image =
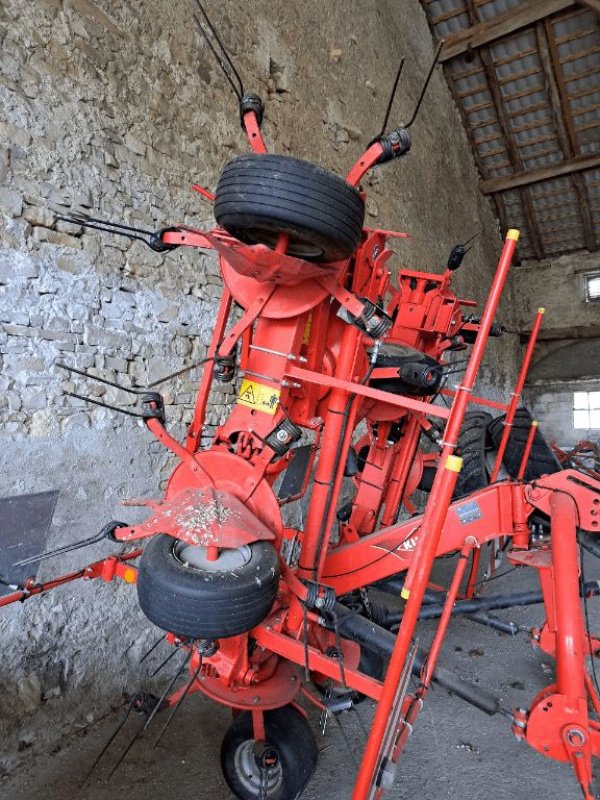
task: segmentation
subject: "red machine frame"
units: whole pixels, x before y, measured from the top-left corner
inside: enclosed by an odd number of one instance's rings
[[[116,540],[130,543],[160,532],[219,551],[263,538],[272,539],[280,552],[293,541],[301,542],[299,563],[289,563],[282,557],[280,591],[271,615],[251,631],[219,642],[214,654],[190,659],[190,670],[198,675],[193,688],[234,709],[251,709],[257,739],[264,738],[263,712],[306,696],[318,704],[301,679],[296,666],[345,684],[378,702],[352,800],[382,797],[382,768],[397,761],[427,693],[470,557],[474,560],[465,595],[472,596],[479,553],[486,542],[512,540],[509,561],[538,569],[547,620],[537,635],[536,644],[556,657],[556,681],[535,697],[528,711],[518,710],[512,714],[512,731],[544,756],[571,763],[586,800],[593,800],[591,757],[600,755],[600,724],[590,717],[589,704],[600,714],[600,699],[586,669],[586,658],[600,647],[587,633],[581,606],[578,528],[597,533],[600,516],[600,481],[570,469],[529,483],[521,480],[535,431],[533,425],[519,477],[496,481],[544,311],[539,310],[515,390],[508,405],[473,396],[473,389],[518,239],[518,231],[509,230],[479,325],[465,322],[460,307],[475,304],[458,300],[450,290],[452,272],[436,275],[401,269],[393,286],[386,238],[403,234],[366,229],[356,254],[345,263],[312,264],[286,254],[287,236],[281,235],[274,249],[241,243],[219,228],[206,233],[181,226],[162,233],[163,244],[216,250],[225,285],[207,357],[217,362],[234,358],[237,346],[242,384],[238,400],[208,449],[199,450],[214,372],[204,369],[185,446],[174,440],[157,417],[146,420],[148,429],[181,460],[171,477],[163,500],[147,502],[151,514],[144,524],[114,530]],[[401,572],[405,574],[403,616],[384,681],[378,681],[359,670],[356,644],[344,642],[344,666],[326,651],[337,642],[333,632],[324,627],[318,601],[346,594]],[[429,398],[391,394],[368,384],[373,377],[390,377],[391,371],[374,365],[373,350],[380,345],[355,322],[363,317],[367,300],[378,308],[387,296],[385,311],[392,322],[384,341],[410,346],[442,363],[446,350],[463,330],[478,331],[467,366],[450,408],[434,405]],[[451,500],[462,462],[454,453],[465,412],[470,402],[506,411],[505,431],[490,486],[459,501]],[[292,461],[293,449],[280,457],[266,442],[270,432],[287,419],[312,436],[313,492],[302,530],[285,527],[272,485]],[[414,635],[435,557],[457,551],[461,552],[434,640],[422,668],[416,692],[401,691],[413,656]],[[204,503],[216,494],[251,525],[219,526],[200,531],[173,524],[167,512],[184,502]],[[0,599],[0,606],[19,601],[77,578],[135,579],[134,552],[114,556],[45,584],[30,582],[25,589]],[[356,487],[351,513],[333,537],[345,462],[359,421],[366,420],[368,456]],[[398,510],[418,487],[425,463],[437,465],[425,513],[398,522]],[[431,418],[445,425],[438,455],[432,463],[417,449],[421,432],[432,428]],[[383,154],[383,144],[375,141],[351,169],[346,180],[355,187]],[[537,511],[551,519],[551,537],[541,545],[531,546],[527,520]],[[250,145],[256,154],[266,152],[255,111],[249,111],[243,120]],[[233,301],[243,308],[242,316],[228,327]],[[401,422],[402,435],[394,440],[390,430]],[[297,497],[305,494],[311,469]],[[176,692],[168,701],[175,705],[182,697]]]

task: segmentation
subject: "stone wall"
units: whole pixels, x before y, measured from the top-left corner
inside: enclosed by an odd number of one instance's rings
[[[200,227],[210,224],[211,210],[189,187],[196,181],[212,189],[226,160],[246,150],[236,106],[190,18],[193,2],[174,4],[158,0],[4,0],[0,1],[0,313],[1,495],[56,489],[62,490],[49,547],[94,533],[108,518],[133,517],[118,506],[124,497],[156,495],[167,460],[165,454],[132,419],[85,404],[65,394],[74,390],[119,405],[131,401],[128,394],[69,378],[54,365],[59,360],[127,384],[156,379],[204,355],[221,287],[214,259],[201,253],[180,251],[163,256],[116,237],[96,235],[54,220],[54,212],[75,207],[151,229],[183,221]],[[433,50],[426,22],[417,0],[399,6],[391,0],[292,4],[261,0],[248,5],[228,1],[207,4],[251,90],[261,93],[267,103],[265,138],[274,150],[318,161],[344,173],[378,129],[400,54],[408,56],[404,83],[392,119],[408,117]],[[0,766],[13,768],[19,753],[55,740],[63,731],[90,724],[127,690],[132,691],[149,680],[138,659],[150,637],[128,586],[76,585],[2,612],[0,688],[8,699],[0,715],[5,745]],[[370,176],[367,225],[411,231],[412,239],[397,242],[398,263],[440,271],[451,245],[481,233],[457,278],[458,290],[483,301],[501,243],[489,203],[478,193],[478,178],[460,122],[441,73],[436,73],[414,133],[412,154]],[[197,377],[195,373],[167,386],[167,422],[179,436],[190,416]],[[497,394],[505,389],[514,367],[515,345],[493,342],[482,381]],[[44,578],[107,552],[104,547],[45,564],[38,575]],[[215,426],[227,405],[227,391],[214,395],[208,421]]]

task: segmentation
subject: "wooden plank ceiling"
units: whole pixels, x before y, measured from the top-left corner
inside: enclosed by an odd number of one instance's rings
[[[520,257],[538,260],[580,250],[597,251],[600,247],[600,0],[421,0],[435,38],[445,40],[442,56],[450,88],[459,109],[482,178],[481,190],[493,199],[502,228],[517,227],[521,229]]]

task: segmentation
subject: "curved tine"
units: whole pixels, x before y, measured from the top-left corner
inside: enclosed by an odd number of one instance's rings
[[[400,61],[390,96],[382,125],[381,130],[377,138],[379,138],[383,136],[388,123],[391,111],[396,94],[403,68],[405,61],[405,57],[403,56]]]
[[[146,722],[143,729],[145,731],[149,726],[158,712],[161,710],[162,705],[172,689],[177,680],[191,659],[193,651],[191,647],[190,649],[177,671],[153,709]]]
[[[165,636],[161,635],[154,643],[148,651],[143,655],[139,661],[139,664],[141,664],[151,655],[161,642],[165,641]]]
[[[146,389],[151,389],[169,380],[173,379],[193,370],[195,368],[215,360],[214,356],[205,358],[177,371],[157,380],[147,384]]]
[[[127,721],[134,706],[137,697],[134,695],[127,709],[125,714],[105,744],[89,769],[80,785],[80,790],[83,788],[98,764],[113,742]]]
[[[136,418],[145,419],[143,414],[127,410],[121,407],[99,401],[93,398],[84,396],[73,392],[65,392],[66,395],[98,406],[104,408],[118,412]]]
[[[241,101],[243,95],[240,92],[238,87],[236,87],[226,66],[217,50],[208,36],[198,17],[194,15],[197,25],[212,53],[230,85],[238,101]]]
[[[76,219],[93,223],[99,224],[149,236],[153,235],[153,231],[149,231],[139,228],[130,226],[123,223],[112,222],[93,217],[85,212],[71,211],[71,216]]]
[[[70,218],[62,216],[57,216],[54,221],[64,221],[73,224],[81,225],[85,227],[103,232],[110,233],[117,235],[122,235],[132,240],[138,240],[152,248],[151,243],[142,236],[128,232],[119,230],[119,228],[111,227],[107,227],[107,224],[100,225],[88,221],[83,218]]]
[[[157,702],[143,727],[138,730],[114,766],[107,778],[107,782],[111,779],[120,766],[135,743],[144,733],[160,709],[165,699],[183,670],[188,663],[191,657],[192,652],[191,649],[163,694]]]
[[[102,532],[94,536],[76,543],[64,546],[51,551],[35,555],[14,563],[13,567],[24,566],[51,558],[89,546],[102,542],[106,537],[106,533]]]
[[[442,49],[444,45],[444,39],[441,39],[438,44],[435,54],[426,78],[422,86],[418,100],[412,115],[408,123],[403,127],[407,129],[410,128],[416,119],[418,114],[435,67],[437,63]]]
[[[157,748],[159,743],[188,694],[198,677],[203,665],[203,660],[201,654],[199,657],[199,663],[197,668],[184,689],[177,702],[173,708],[168,718],[162,728],[154,744],[153,749]]]
[[[74,373],[94,381],[113,387],[131,394],[143,394],[145,390],[144,387],[126,387],[102,377],[93,375],[85,371],[60,362],[55,362],[54,366],[69,372]]]
[[[196,0],[196,3],[209,29],[215,38],[227,62],[238,82],[240,99],[244,94],[244,89],[242,80],[236,68],[215,27],[210,20],[200,0]]]
[[[159,673],[166,665],[177,653],[177,649],[174,648],[161,663],[151,674],[150,677],[153,677]]]

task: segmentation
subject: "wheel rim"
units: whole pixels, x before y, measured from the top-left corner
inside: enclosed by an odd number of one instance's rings
[[[324,253],[323,249],[311,242],[301,238],[297,235],[291,235],[286,251],[290,255],[300,258],[309,259],[321,258]],[[251,241],[259,244],[263,244],[274,250],[280,234],[271,231],[267,229],[257,228],[253,228],[244,230],[244,236]]]
[[[252,555],[251,547],[245,545],[237,549],[225,548],[220,550],[217,558],[213,560],[207,559],[207,548],[199,545],[194,545],[181,541],[175,541],[173,548],[173,554],[176,560],[186,568],[204,572],[220,572],[233,571],[242,567],[249,563]]]
[[[259,798],[261,786],[260,782],[261,774],[254,753],[255,741],[251,739],[242,743],[237,749],[234,756],[234,766],[239,780],[245,790]],[[268,797],[277,791],[283,783],[283,772],[280,757],[277,764],[267,771],[266,789]]]

